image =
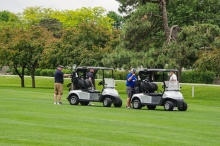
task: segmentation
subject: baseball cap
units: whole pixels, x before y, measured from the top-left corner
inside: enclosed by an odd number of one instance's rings
[[[61,65],[57,66],[60,68],[64,68],[65,67]]]
[[[137,69],[133,68],[129,71],[132,72],[136,72],[136,70]]]

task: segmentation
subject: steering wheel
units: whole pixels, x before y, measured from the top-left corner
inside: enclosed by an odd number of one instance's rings
[[[100,86],[103,85],[103,81],[101,81],[97,84]]]

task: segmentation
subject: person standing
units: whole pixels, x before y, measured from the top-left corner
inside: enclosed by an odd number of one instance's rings
[[[86,76],[87,78],[87,80],[88,78],[91,83],[92,87],[93,90],[94,88],[94,77],[93,72],[94,74],[94,69],[92,67],[89,72],[88,72]]]
[[[131,100],[132,96],[133,96],[133,92],[135,85],[136,80],[137,80],[135,75],[136,69],[134,68],[132,68],[130,72],[127,76],[126,81],[126,91],[128,96],[127,99],[127,103],[126,108],[130,109],[131,107],[131,102],[130,104]]]
[[[170,74],[171,74],[169,82],[170,81],[177,81],[177,77],[173,71],[171,71]]]
[[[177,77],[173,71],[171,71],[170,74],[171,74],[169,82],[170,81],[177,81]],[[171,89],[173,85],[175,87],[176,86],[176,82],[171,82],[173,83],[169,83],[169,86],[171,86]],[[175,107],[174,106],[173,110],[177,110],[179,108]]]
[[[94,77],[93,72],[94,74],[94,69],[92,68],[91,67],[90,71],[86,74],[87,80],[88,78],[91,83],[91,87],[92,85],[91,89],[94,90],[95,89],[94,82]],[[95,105],[91,103],[93,102],[91,102],[90,101],[88,105],[93,105]]]
[[[67,76],[71,76],[71,74],[65,74],[62,72],[63,66],[61,65],[60,64],[57,68],[57,69],[54,75],[54,81],[55,79],[54,88],[54,104],[57,104],[62,105],[61,99],[63,92],[63,85],[64,81],[63,77]]]

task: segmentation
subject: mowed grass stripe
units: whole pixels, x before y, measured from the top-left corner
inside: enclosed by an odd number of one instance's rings
[[[206,92],[197,93],[195,98],[190,98],[190,92],[184,92],[186,88],[190,89],[190,86],[184,86],[183,94],[188,93],[185,98],[190,108],[185,112],[176,111],[172,112],[165,112],[162,106],[153,111],[149,110],[145,107],[141,110],[131,110],[125,109],[126,96],[124,83],[118,83],[117,87],[123,100],[123,108],[104,108],[101,103],[94,103],[96,106],[71,106],[66,99],[68,92],[64,85],[63,106],[53,105],[53,84],[51,79],[46,83],[47,78],[37,78],[40,86],[34,89],[30,88],[19,88],[19,81],[16,86],[9,87],[7,83],[0,76],[0,80],[4,82],[0,86],[0,127],[1,131],[0,138],[0,145],[95,145],[120,145],[124,146],[143,145],[220,145],[219,123],[220,113],[218,112],[220,109],[218,100],[215,101],[215,106],[210,105],[213,102],[205,98]],[[209,92],[217,91],[218,87],[209,87]],[[201,87],[197,87],[197,91],[202,91]],[[216,95],[211,98],[218,99]]]

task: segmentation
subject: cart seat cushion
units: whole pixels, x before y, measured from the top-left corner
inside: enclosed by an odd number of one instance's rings
[[[100,93],[100,91],[98,90],[88,90],[89,93]]]
[[[162,93],[149,93],[150,96],[162,96],[164,94]]]

